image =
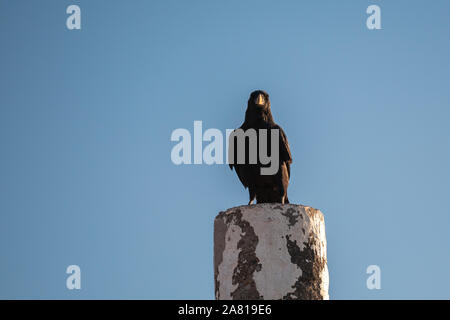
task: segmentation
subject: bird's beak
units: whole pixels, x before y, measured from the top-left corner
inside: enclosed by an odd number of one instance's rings
[[[256,98],[255,100],[255,104],[259,106],[264,106],[265,104],[265,100],[264,95],[260,93]]]

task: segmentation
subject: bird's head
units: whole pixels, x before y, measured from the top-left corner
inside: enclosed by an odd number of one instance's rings
[[[262,111],[270,108],[270,104],[269,95],[268,93],[262,90],[257,90],[253,92],[252,92],[249,98],[248,102],[248,106],[256,107],[257,108],[261,108]]]
[[[246,123],[253,123],[259,121],[269,122],[269,123],[273,122],[270,106],[269,94],[262,90],[256,90],[251,93],[249,98],[248,103],[246,114]]]

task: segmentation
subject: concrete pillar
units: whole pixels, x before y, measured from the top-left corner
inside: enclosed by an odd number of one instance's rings
[[[235,207],[219,213],[214,222],[214,262],[215,296],[217,300],[236,300],[259,299],[269,300],[282,299],[328,299],[328,271],[327,264],[325,226],[323,214],[319,210],[300,205],[288,204],[257,204],[255,205]]]

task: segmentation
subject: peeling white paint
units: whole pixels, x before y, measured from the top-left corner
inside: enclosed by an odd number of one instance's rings
[[[314,221],[312,228],[313,234],[319,239],[315,243],[314,249],[318,252],[319,257],[327,259],[327,253],[326,251],[327,245],[325,229],[325,225],[323,215],[320,211],[315,209],[309,208],[318,212],[313,214],[317,215],[318,213],[318,218],[312,220]],[[327,263],[322,271],[321,293],[325,300],[329,299],[328,289],[329,291],[329,275],[328,268]]]
[[[327,263],[322,271],[322,279],[320,292],[323,297],[324,300],[329,300],[329,275],[328,266]]]
[[[326,259],[326,240],[324,219],[322,213],[318,210],[308,207],[290,204],[283,205],[279,204],[257,204],[259,205],[246,206],[230,209],[225,213],[234,212],[238,208],[242,212],[241,220],[249,223],[258,238],[258,242],[255,253],[261,265],[261,269],[254,272],[253,277],[258,293],[266,300],[282,298],[295,290],[293,286],[302,274],[302,270],[293,262],[287,248],[287,236],[291,241],[295,241],[300,250],[304,249],[311,236],[315,238],[313,248],[320,258]],[[244,234],[233,218],[230,223],[226,224],[227,228],[222,262],[218,267],[219,295],[220,299],[232,299],[231,294],[239,285],[232,285],[233,272],[238,265],[238,258],[240,250],[236,247],[238,242]],[[321,272],[321,294],[324,299],[328,299],[328,289],[329,279],[327,265]],[[289,208],[296,220],[291,226],[292,220],[286,213]]]
[[[242,231],[240,227],[234,223],[234,218],[231,224],[228,228],[225,237],[225,249],[223,253],[223,258],[222,262],[218,267],[218,280],[220,284],[218,294],[221,300],[231,300],[232,298],[231,293],[236,289],[238,285],[233,285],[231,280],[233,276],[233,273],[238,264],[238,257],[241,250],[242,249],[238,249],[237,245],[242,236]]]
[[[253,228],[259,240],[256,250],[256,255],[259,259],[262,266],[260,271],[255,272],[253,276],[258,292],[262,295],[264,299],[282,299],[286,293],[291,292],[296,281],[302,274],[302,270],[296,265],[291,262],[291,258],[288,252],[286,244],[286,236],[290,236],[291,240],[300,238],[298,236],[303,234],[300,228],[301,224],[297,223],[292,227],[289,226],[288,218],[280,214],[275,214],[278,210],[273,208],[273,204],[262,207],[249,207],[242,216],[242,219],[248,221]],[[301,247],[304,239],[296,242]]]

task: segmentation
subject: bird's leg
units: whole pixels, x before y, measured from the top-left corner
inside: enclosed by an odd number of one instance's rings
[[[254,190],[249,188],[249,201],[248,205],[252,205],[256,195],[255,194]]]

